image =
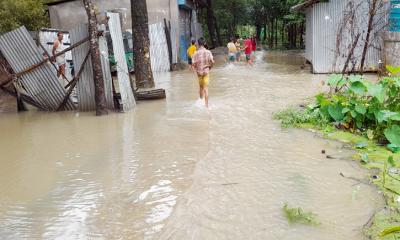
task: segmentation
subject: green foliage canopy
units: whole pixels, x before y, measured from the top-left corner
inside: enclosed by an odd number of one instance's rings
[[[49,20],[47,15],[45,12],[44,0],[0,0],[0,32],[7,32],[24,25],[28,28],[27,29],[32,31],[39,30],[40,28],[48,26]]]

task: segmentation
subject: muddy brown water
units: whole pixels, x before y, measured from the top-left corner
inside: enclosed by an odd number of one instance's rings
[[[336,240],[363,239],[362,227],[375,211],[383,205],[376,188],[341,177],[339,173],[364,180],[369,173],[360,168],[356,162],[347,160],[353,153],[338,143],[325,140],[310,132],[299,130],[282,130],[279,123],[270,119],[273,113],[287,106],[304,102],[306,98],[321,90],[324,76],[314,76],[299,68],[303,60],[298,54],[258,53],[255,67],[221,65],[212,70],[210,110],[205,110],[197,100],[197,84],[194,75],[188,71],[157,75],[157,86],[166,88],[168,101],[141,102],[133,112],[97,118],[91,113],[47,113],[30,112],[17,115],[0,115],[0,239],[205,239]],[[322,225],[315,227],[289,224],[281,211],[285,202],[317,213]],[[338,159],[328,159],[321,152],[322,148]]]

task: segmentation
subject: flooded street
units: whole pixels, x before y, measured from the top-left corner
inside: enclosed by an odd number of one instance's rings
[[[198,89],[196,77],[188,71],[176,72],[158,76],[158,86],[167,89],[167,101],[141,102],[133,112],[98,118],[92,113],[26,113],[0,116],[0,167],[0,239],[181,239],[208,240],[219,239],[318,240],[363,240],[362,227],[383,203],[375,188],[341,177],[339,173],[363,180],[369,174],[352,161],[347,161],[353,153],[338,143],[325,140],[310,132],[294,129],[282,130],[278,121],[271,120],[273,113],[287,106],[301,103],[322,89],[323,76],[311,75],[308,70],[301,70],[302,58],[297,54],[268,53],[265,57],[259,52],[255,67],[218,65],[212,72],[210,90],[210,110],[205,110],[197,101]],[[322,224],[315,227],[289,224],[283,213],[284,203],[316,212]],[[337,159],[328,159],[320,151],[324,149]]]

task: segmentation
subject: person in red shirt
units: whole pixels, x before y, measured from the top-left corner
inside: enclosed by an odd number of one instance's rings
[[[248,38],[244,41],[244,48],[246,49],[244,49],[246,57],[246,61],[248,64],[252,64],[252,55],[253,47],[252,40]]]
[[[252,50],[255,51],[257,50],[257,43],[256,38],[257,37],[253,36],[252,41]]]

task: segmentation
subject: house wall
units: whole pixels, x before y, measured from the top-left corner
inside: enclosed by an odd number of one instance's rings
[[[197,22],[196,18],[192,18],[192,24],[189,17],[192,10],[190,8],[194,7],[192,0],[186,0],[181,9],[178,4],[178,0],[147,0],[148,13],[149,19],[149,25],[157,24],[164,21],[164,19],[171,23],[171,29],[173,52],[173,63],[176,63],[180,60],[186,60],[186,48],[191,37],[190,34],[190,29],[193,25],[192,32],[194,37],[199,38],[202,33],[201,27]],[[76,1],[66,2],[51,6],[49,6],[49,10],[51,23],[51,27],[56,29],[69,30],[74,28],[82,23],[87,22],[87,18],[82,1]],[[121,17],[122,29],[124,31],[130,31],[132,27],[131,21],[130,4],[130,0],[93,0],[93,2],[98,8],[100,12],[111,11],[120,13]],[[180,43],[182,39],[184,42]]]
[[[306,53],[305,57],[307,61],[312,62],[313,60],[313,18],[313,14],[312,9],[307,9],[306,14],[306,30],[305,37],[306,49]]]
[[[82,23],[87,21],[86,13],[82,1],[72,1],[49,6],[50,19],[52,28],[65,30],[69,30],[77,26]],[[164,18],[171,22],[171,24],[178,24],[178,7],[177,0],[147,0],[148,13],[149,19],[149,24],[152,24],[160,22],[164,20]],[[96,5],[100,12],[111,11],[116,11],[122,15],[122,21],[123,31],[132,28],[131,19],[130,0],[93,0],[93,3]],[[74,16],[70,16],[72,12]]]
[[[340,40],[339,54],[336,54],[337,50],[337,36],[347,8],[348,0],[332,0],[329,2],[319,3],[308,9],[307,16],[307,27],[311,27],[311,31],[308,32],[306,42],[306,57],[313,63],[313,73],[325,73],[340,72],[343,70],[352,41],[351,39],[354,37],[354,32],[347,30],[343,30]],[[359,43],[355,49],[354,55],[356,63],[355,70],[358,71],[360,66],[361,57],[366,36],[366,32],[368,21],[368,2],[364,0],[355,0],[357,5],[356,24],[357,32],[361,32]],[[374,47],[369,48],[366,59],[365,70],[375,70],[378,68],[380,59],[382,59],[382,51],[383,43],[379,33],[373,33],[372,36],[373,41],[372,44]],[[387,19],[381,16],[386,15],[383,11],[376,19],[376,24],[383,27],[386,23]],[[311,40],[309,35],[312,35]]]

